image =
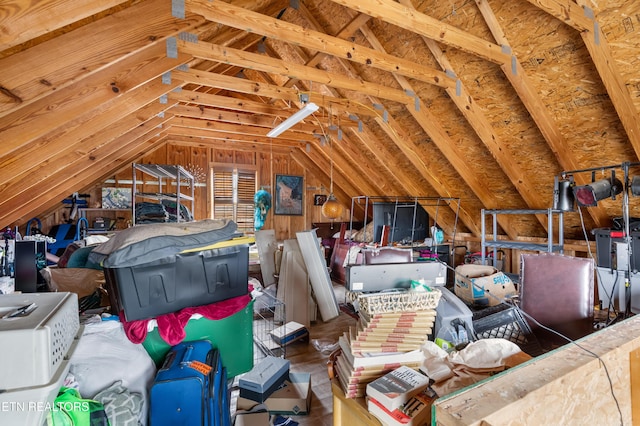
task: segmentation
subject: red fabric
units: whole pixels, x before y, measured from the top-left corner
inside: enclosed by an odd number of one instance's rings
[[[199,314],[208,319],[213,320],[219,320],[225,318],[234,314],[245,308],[251,299],[250,294],[245,295],[206,305],[194,307],[188,307],[176,312],[162,315],[156,318],[159,333],[162,339],[171,346],[178,344],[186,337],[185,327],[193,314]],[[124,328],[125,333],[131,342],[138,344],[143,342],[147,335],[147,327],[149,319],[130,321],[126,321],[123,311],[120,311],[119,316]]]

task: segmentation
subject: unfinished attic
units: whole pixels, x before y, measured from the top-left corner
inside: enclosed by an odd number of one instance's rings
[[[509,423],[543,424],[552,417],[565,423],[629,424],[640,421],[637,377],[640,340],[640,124],[640,2],[616,0],[128,0],[24,2],[0,1],[0,171],[1,283],[0,318],[0,342],[19,321],[49,309],[73,311],[73,319],[65,324],[62,354],[50,370],[28,380],[10,365],[29,363],[17,354],[1,355],[0,383],[11,383],[0,397],[0,423],[41,424],[43,410],[3,410],[4,403],[55,402],[62,377],[79,366],[71,343],[89,345],[74,311],[102,310],[123,321],[146,321],[160,314],[149,300],[167,292],[167,275],[177,274],[184,288],[193,282],[209,284],[205,271],[186,265],[184,276],[161,268],[168,258],[190,265],[192,252],[217,260],[219,253],[233,253],[233,262],[215,265],[241,287],[214,301],[192,294],[183,310],[241,298],[242,309],[229,316],[205,319],[207,329],[246,331],[241,357],[228,342],[219,349],[228,376],[231,413],[238,410],[238,380],[258,366],[265,347],[253,345],[265,315],[252,289],[272,289],[270,330],[295,322],[307,330],[278,354],[297,373],[312,370],[308,414],[285,414],[300,424],[378,424],[363,394],[350,398],[337,366],[327,376],[326,356],[313,348],[309,339],[337,340],[363,317],[353,302],[384,290],[408,291],[416,282],[452,293],[428,308],[441,325],[444,302],[465,311],[469,345],[483,340],[473,328],[482,317],[478,300],[492,293],[472,280],[498,276],[501,289],[499,304],[535,336],[542,332],[533,312],[570,340],[581,340],[590,353],[542,335],[544,358],[526,353],[531,359],[459,394],[436,394],[433,424]],[[151,388],[165,353],[155,353],[129,389],[141,394],[140,422],[150,424]],[[149,291],[142,296],[130,294],[121,267],[137,269],[136,259],[147,261]],[[462,400],[484,394],[499,395],[493,405],[467,405]],[[92,399],[120,376],[115,374],[80,396]],[[133,341],[123,334],[142,358],[148,355],[149,340]],[[455,286],[471,282],[472,295],[464,301]],[[527,390],[499,393],[499,389],[521,380]],[[136,314],[124,315],[126,298],[136,299]],[[539,368],[554,372],[543,382],[536,372]],[[601,401],[583,389],[603,389]],[[163,352],[175,347],[156,335]],[[434,345],[437,333],[432,328],[425,336]],[[20,353],[35,352],[18,344],[12,345]],[[36,344],[35,358],[49,350]],[[162,314],[178,312],[171,303]],[[222,409],[222,423],[233,421]],[[406,271],[417,264],[420,276]],[[390,283],[389,272],[403,284]],[[578,360],[567,367],[561,358]]]

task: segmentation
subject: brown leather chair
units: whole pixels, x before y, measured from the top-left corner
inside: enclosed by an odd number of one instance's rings
[[[590,258],[581,258],[559,254],[548,253],[522,254],[519,293],[521,310],[543,325],[556,331],[573,340],[578,339],[585,336],[593,331],[594,305],[594,260]],[[545,330],[529,318],[525,316],[532,330],[544,346],[548,347],[545,342],[555,345],[562,345],[569,342],[556,335]]]
[[[364,264],[375,264],[398,263],[408,263],[413,261],[413,250],[409,249],[392,247],[381,247],[379,248],[361,250],[364,255]]]

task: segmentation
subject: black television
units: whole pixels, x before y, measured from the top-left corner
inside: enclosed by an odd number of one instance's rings
[[[409,243],[426,239],[429,232],[429,215],[420,204],[412,202],[373,202],[373,215],[374,241],[380,241],[382,236],[382,230],[385,225],[390,227],[389,236],[389,242],[404,242]]]

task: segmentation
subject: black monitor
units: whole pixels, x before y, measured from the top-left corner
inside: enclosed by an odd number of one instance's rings
[[[428,237],[429,229],[429,215],[420,204],[412,202],[374,202],[373,208],[374,241],[380,241],[382,236],[382,228],[386,225],[390,227],[389,236],[389,242],[398,242],[402,241],[409,242],[423,240]]]

